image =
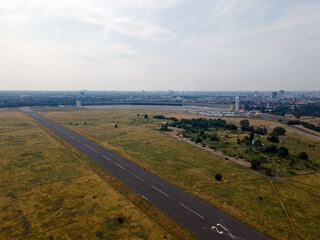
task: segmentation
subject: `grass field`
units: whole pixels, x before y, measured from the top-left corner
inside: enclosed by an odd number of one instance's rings
[[[0,239],[164,239],[162,238],[172,239],[171,235],[153,221],[90,168],[71,151],[20,112],[0,112],[0,119],[0,214]]]
[[[317,226],[319,218],[319,212],[312,210],[320,207],[319,199],[312,193],[319,188],[310,188],[310,193],[304,191],[312,201],[307,202],[308,207],[304,207],[304,212],[308,219],[309,223],[304,225],[299,223],[305,219],[297,213],[295,208],[286,201],[280,201],[283,196],[292,192],[296,203],[304,204],[304,195],[296,194],[296,187],[282,189],[282,185],[290,185],[282,181],[276,181],[275,187],[279,189],[277,195],[271,181],[260,175],[250,170],[200,149],[172,138],[152,128],[160,126],[163,120],[152,119],[151,115],[160,114],[175,116],[172,112],[144,110],[89,110],[50,112],[41,112],[46,116],[58,121],[78,132],[93,139],[103,145],[156,174],[243,221],[259,230],[276,239],[315,239],[320,235],[320,230]],[[320,174],[296,177],[307,183],[299,183],[308,185],[309,181],[320,181]],[[294,147],[294,141],[306,141],[298,136],[287,134],[292,141],[292,152],[301,150]],[[214,177],[219,172],[223,177],[223,181],[216,181]],[[143,118],[143,114],[148,114],[149,120]],[[291,178],[284,181],[293,181],[297,178]],[[294,220],[290,221],[292,215]],[[115,129],[115,124],[119,125]]]

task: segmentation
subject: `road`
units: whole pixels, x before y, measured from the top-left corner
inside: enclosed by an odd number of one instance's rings
[[[23,111],[32,118],[69,143],[98,164],[107,171],[132,189],[184,227],[200,239],[207,240],[217,239],[226,240],[232,239],[243,240],[263,240],[268,238],[255,230],[197,198],[133,163],[121,157],[107,149],[49,119],[35,112],[24,109]]]

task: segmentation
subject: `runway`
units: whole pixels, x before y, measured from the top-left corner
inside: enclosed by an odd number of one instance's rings
[[[260,240],[269,239],[264,235],[199,199],[133,163],[121,157],[107,149],[47,118],[31,110],[23,109],[24,112],[32,118],[69,143],[91,159],[111,174],[135,191],[152,204],[161,210],[200,239],[207,240],[217,239],[226,240],[232,239],[235,240]]]

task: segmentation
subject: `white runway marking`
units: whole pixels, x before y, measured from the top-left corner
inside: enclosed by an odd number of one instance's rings
[[[152,189],[153,188],[164,195],[168,197],[168,194],[165,193],[159,189],[152,185]]]
[[[94,152],[98,153],[98,151],[92,148],[92,152],[93,150]]]
[[[144,181],[144,180],[135,174],[134,173],[130,173],[137,178],[142,181]]]
[[[193,213],[200,217],[200,218],[204,219],[205,218],[193,210],[181,203],[179,204],[182,206]]]
[[[102,157],[110,161],[112,160],[104,155],[102,155]]]
[[[87,148],[91,148],[86,144],[83,145],[86,146]]]
[[[126,169],[124,167],[116,163],[115,163],[117,166],[123,169]]]

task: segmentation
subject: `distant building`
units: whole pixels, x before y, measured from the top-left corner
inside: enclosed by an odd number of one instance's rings
[[[235,104],[231,104],[230,106],[230,110],[233,111],[235,110]]]
[[[272,98],[275,99],[277,98],[278,93],[276,92],[272,92]]]
[[[279,93],[279,95],[284,95],[285,91],[284,90],[280,90]]]
[[[76,105],[77,107],[81,107],[82,105],[81,101],[76,101]]]
[[[235,99],[235,111],[239,111],[240,109],[240,101],[238,95]]]

